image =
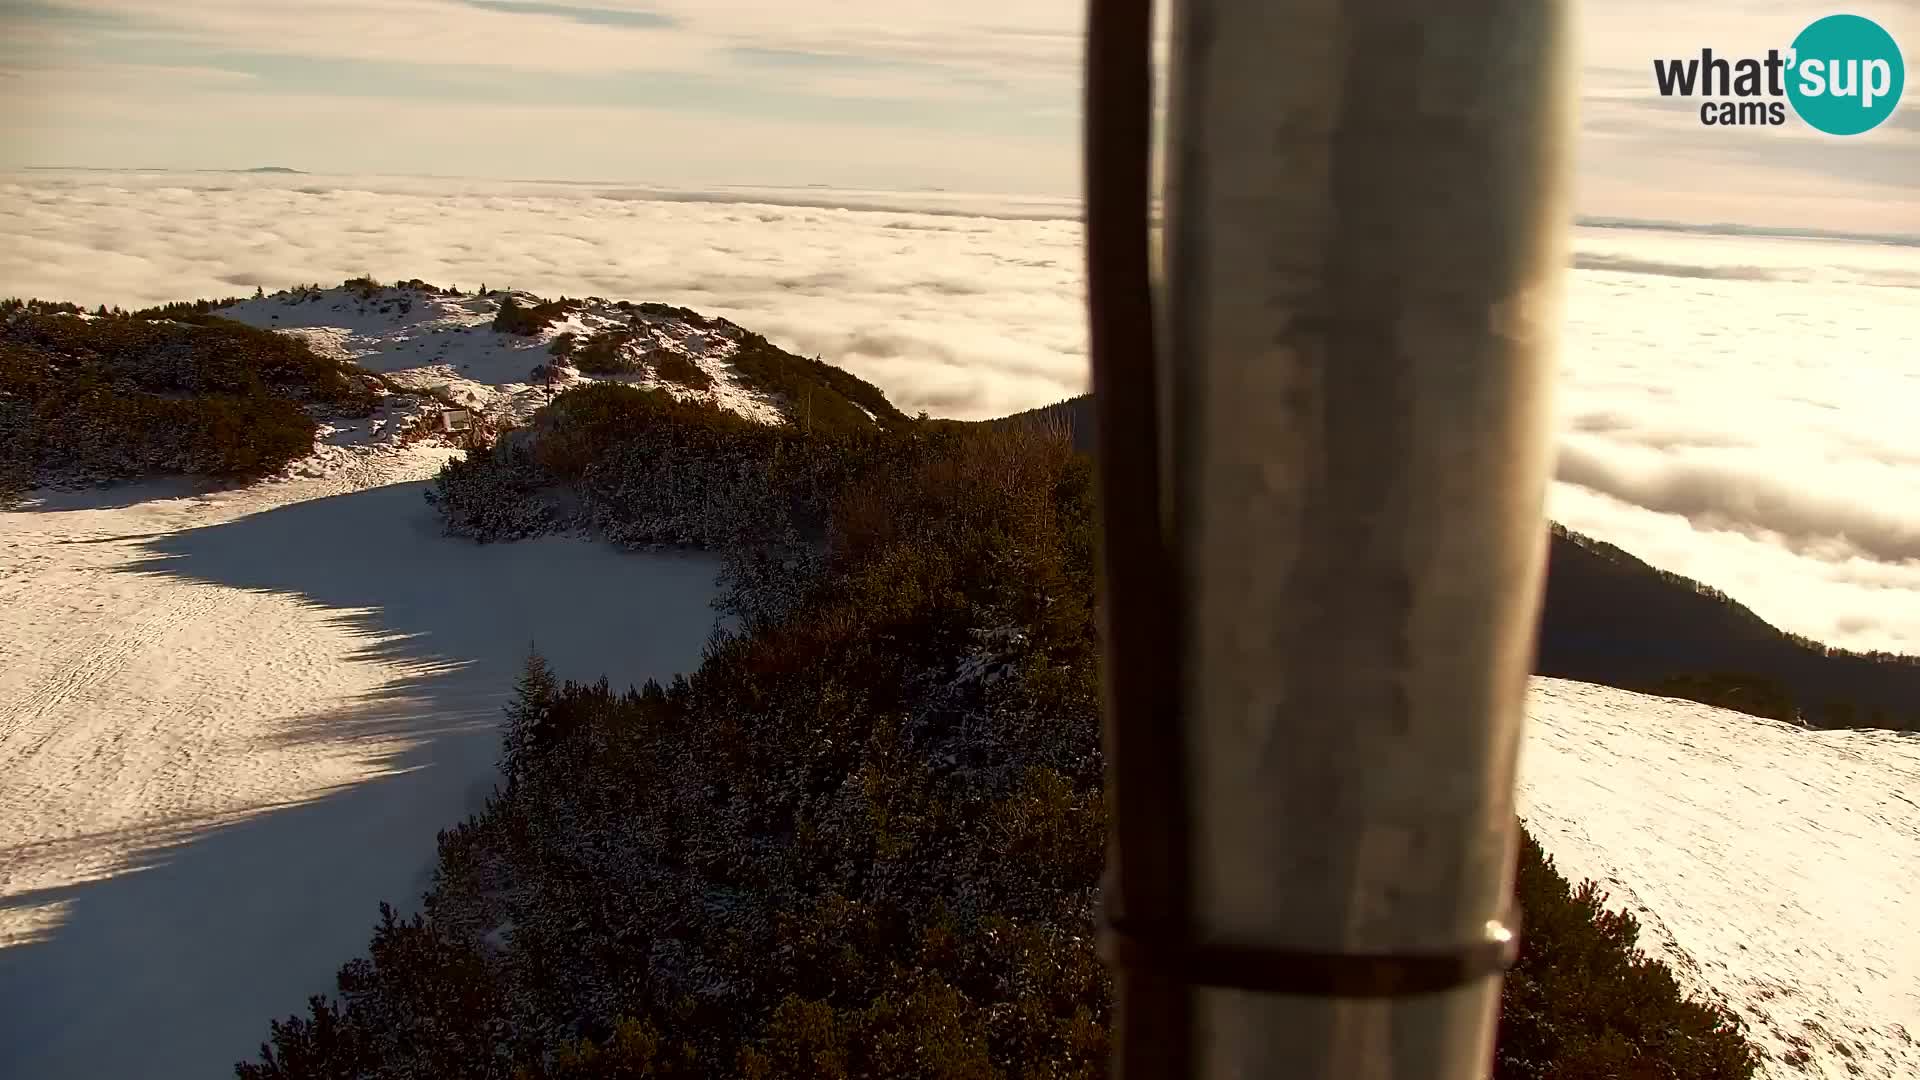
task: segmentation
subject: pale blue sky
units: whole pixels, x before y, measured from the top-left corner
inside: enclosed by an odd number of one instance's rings
[[[0,0],[0,169],[32,165],[186,168],[286,165],[304,170],[648,182],[673,185],[798,184],[1069,194],[1078,189],[1077,117],[1083,0],[326,0]],[[1785,45],[1802,25],[1830,9],[1780,0],[1708,0],[1681,8],[1658,0],[1587,0],[1581,15],[1583,133],[1580,144],[1580,209],[1587,214],[1920,232],[1920,114],[1911,99],[1883,129],[1847,141],[1814,136],[1803,128],[1712,130],[1651,92],[1650,58]],[[1853,9],[1881,20],[1911,51],[1920,26],[1914,0],[1884,0]]]

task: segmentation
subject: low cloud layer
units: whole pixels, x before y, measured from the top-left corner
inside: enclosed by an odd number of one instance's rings
[[[1920,562],[1920,508],[1883,500],[1872,493],[1900,489],[1901,470],[1879,463],[1860,463],[1848,469],[1854,482],[1841,487],[1828,487],[1837,469],[1796,467],[1799,462],[1781,461],[1779,470],[1762,470],[1753,455],[1735,449],[1707,455],[1677,439],[1669,452],[1630,453],[1610,444],[1567,438],[1560,444],[1557,479],[1650,511],[1682,517],[1701,529],[1743,533],[1795,551],[1826,557],[1857,555],[1880,562]]]
[[[751,188],[689,193],[604,185],[301,176],[39,172],[0,176],[0,293],[132,306],[364,275],[675,303],[731,318],[796,351],[842,365],[879,385],[904,409],[967,419],[1001,415],[1083,392],[1086,380],[1080,229],[1072,201],[923,193]],[[1610,228],[1578,231],[1562,356],[1560,466],[1549,509],[1558,520],[1726,591],[1784,628],[1850,647],[1920,651],[1920,453],[1908,434],[1920,395],[1920,335],[1911,247],[1822,239],[1709,235]]]
[[[707,193],[669,192],[623,186],[229,174],[60,173],[15,174],[0,190],[0,291],[127,305],[372,276],[668,302],[732,318],[801,353],[821,356],[883,386],[903,408],[968,418],[997,415],[1080,392],[1085,384],[1078,207],[1066,200],[927,192],[908,195],[804,189],[731,189]]]
[[[1705,236],[1583,229],[1572,282],[1563,345],[1560,458],[1549,508],[1554,517],[1672,570],[1721,588],[1779,626],[1836,644],[1920,653],[1920,448],[1911,439],[1913,409],[1920,403],[1920,321],[1913,320],[1912,249],[1892,245],[1782,238]]]

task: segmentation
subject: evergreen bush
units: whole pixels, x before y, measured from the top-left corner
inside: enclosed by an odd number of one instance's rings
[[[783,500],[796,534],[811,504],[819,564],[795,580],[748,562],[733,570],[734,600],[752,612],[737,631],[716,634],[697,672],[617,693],[608,682],[556,685],[542,663],[530,662],[506,728],[507,781],[481,813],[442,835],[439,870],[421,919],[382,918],[369,956],[343,969],[338,994],[275,1026],[259,1061],[238,1066],[241,1078],[322,1077],[1105,1077],[1112,988],[1092,944],[1105,834],[1094,618],[1092,467],[1056,434],[1018,430],[907,430],[858,439],[771,430],[626,387],[603,387],[575,398],[530,432],[521,461],[635,507],[671,507],[690,495],[653,487],[736,482],[732,461],[769,469],[780,481],[745,501],[751,515]],[[1666,969],[1636,952],[1632,919],[1605,911],[1590,884],[1571,890],[1530,840],[1522,849],[1518,888],[1527,916],[1523,957],[1504,988],[1496,1066],[1499,1080],[1622,1077],[1746,1080],[1755,1062],[1735,1020],[1713,1005],[1688,1001]],[[673,479],[700,454],[722,460],[695,482]]]
[[[301,341],[213,316],[197,305],[180,305],[127,315],[81,318],[60,308],[17,305],[0,322],[0,399],[8,402],[1,447],[10,473],[31,483],[57,479],[105,481],[161,472],[244,478],[268,474],[311,452],[317,427],[311,409],[364,416],[380,398],[381,380],[342,362],[316,354]]]

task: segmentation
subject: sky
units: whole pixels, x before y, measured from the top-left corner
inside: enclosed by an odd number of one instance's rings
[[[282,166],[317,172],[636,182],[670,185],[772,184],[1072,195],[1079,189],[1078,120],[1083,3],[1072,0],[338,0],[320,4],[220,0],[0,0],[0,165],[186,169]],[[1708,0],[1683,7],[1653,0],[1609,0],[1579,6],[1577,44],[1581,106],[1577,208],[1586,215],[1920,233],[1913,177],[1920,174],[1920,113],[1911,100],[1878,130],[1851,139],[1820,136],[1803,127],[1715,129],[1653,91],[1650,60],[1714,49],[1725,54],[1783,46],[1826,7],[1778,0]],[[1917,0],[1876,0],[1851,9],[1882,22],[1913,57],[1920,26]]]

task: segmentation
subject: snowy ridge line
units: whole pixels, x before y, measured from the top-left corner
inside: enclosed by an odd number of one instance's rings
[[[389,287],[350,283],[328,289],[300,288],[261,295],[212,311],[219,317],[301,338],[318,354],[352,362],[403,389],[429,394],[470,410],[487,430],[522,426],[558,391],[595,382],[613,382],[662,390],[682,400],[704,402],[765,424],[788,423],[789,410],[777,397],[749,385],[731,363],[745,331],[724,319],[705,319],[680,309],[593,298],[570,301],[534,333],[523,335],[492,329],[504,303],[530,310],[543,300],[519,289],[462,295],[409,284]],[[391,451],[414,438],[445,446],[457,441],[438,431],[434,401],[399,410],[383,410],[364,420],[327,418],[313,456],[290,467],[291,475],[330,476],[363,449]],[[624,371],[589,374],[554,343],[565,336],[576,346],[599,339],[611,344],[607,354]],[[660,374],[662,359],[682,360],[704,377],[705,387]]]

